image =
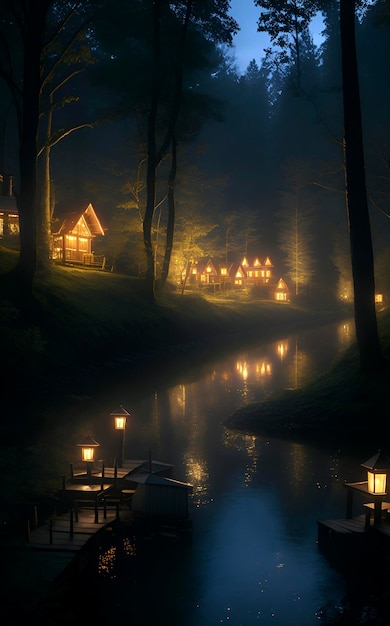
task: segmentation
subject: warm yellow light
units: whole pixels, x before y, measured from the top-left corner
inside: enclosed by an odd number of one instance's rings
[[[94,460],[94,447],[82,447],[82,461],[87,462],[93,462]]]
[[[375,303],[379,304],[383,303],[383,294],[381,294],[377,293],[376,295],[375,293]]]
[[[386,480],[387,476],[386,473],[379,473],[368,471],[368,492],[375,494],[386,494]]]
[[[115,429],[120,430],[125,430],[127,418],[123,416],[116,416],[114,417]]]

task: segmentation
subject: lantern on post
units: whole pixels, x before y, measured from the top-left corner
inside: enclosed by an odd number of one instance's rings
[[[114,419],[114,429],[120,431],[121,435],[121,440],[119,449],[118,460],[118,466],[122,468],[124,456],[125,436],[126,427],[127,423],[127,418],[131,415],[121,404],[118,410],[112,411],[111,415]]]
[[[380,494],[385,495],[387,487],[387,474],[390,473],[390,457],[382,452],[380,449],[373,457],[362,463],[362,467],[367,468],[367,491],[372,494]]]
[[[91,468],[94,462],[95,449],[101,445],[94,439],[89,434],[86,438],[77,444],[81,449],[82,462],[86,462],[87,474],[90,478],[91,475]]]

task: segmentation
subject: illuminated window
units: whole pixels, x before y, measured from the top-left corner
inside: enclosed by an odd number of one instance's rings
[[[88,239],[79,237],[79,250],[84,252],[88,252]]]
[[[221,268],[221,274],[222,276],[226,276],[227,274],[227,268]]]
[[[382,304],[383,302],[383,294],[375,294],[375,303],[378,304]]]
[[[287,299],[287,294],[285,292],[281,293],[277,292],[276,295],[276,300],[279,301],[286,301]]]
[[[210,266],[207,266],[206,271],[207,273],[211,273],[212,269]]]

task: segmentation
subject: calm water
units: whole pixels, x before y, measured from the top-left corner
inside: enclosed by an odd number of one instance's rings
[[[267,399],[280,389],[297,387],[326,369],[337,353],[348,346],[352,337],[353,322],[345,322],[284,338],[234,355],[203,367],[198,379],[193,373],[189,379],[184,372],[180,384],[159,386],[157,377],[154,391],[143,394],[142,389],[134,389],[130,379],[114,389],[102,389],[95,414],[86,416],[78,434],[85,436],[87,427],[102,445],[102,454],[107,460],[116,454],[118,443],[111,429],[109,413],[122,403],[132,415],[126,433],[125,458],[146,458],[150,449],[154,459],[174,464],[174,478],[191,483],[190,516],[193,521],[192,537],[186,541],[159,540],[138,542],[130,535],[105,538],[83,581],[83,596],[90,607],[99,603],[94,623],[127,623],[136,625],[209,626],[220,624],[240,625],[310,626],[323,622],[342,601],[345,593],[344,580],[317,550],[317,520],[344,516],[346,495],[343,482],[363,479],[362,459],[349,458],[340,450],[320,451],[309,446],[241,434],[226,430],[222,424],[224,418],[248,403]],[[367,450],[367,459],[376,451]]]

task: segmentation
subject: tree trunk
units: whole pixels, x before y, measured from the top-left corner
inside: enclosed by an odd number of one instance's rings
[[[52,129],[53,108],[52,97],[50,101],[46,130],[45,146],[41,156],[43,158],[40,181],[40,193],[37,198],[37,223],[38,265],[42,268],[47,268],[49,264],[51,244],[51,228],[52,218],[51,195],[50,157],[50,140]]]
[[[31,7],[25,40],[24,55],[23,82],[20,142],[19,150],[20,172],[20,189],[17,195],[17,203],[19,215],[20,233],[20,252],[18,264],[16,269],[22,294],[28,297],[32,294],[32,288],[37,263],[36,198],[36,179],[37,133],[39,117],[40,78],[41,56],[47,7]]]
[[[146,283],[146,294],[153,302],[155,298],[155,271],[154,252],[152,238],[152,231],[153,219],[155,208],[156,184],[156,169],[157,165],[156,152],[156,122],[159,99],[160,95],[159,74],[160,40],[160,4],[161,0],[157,0],[153,4],[153,39],[154,51],[151,106],[149,112],[147,126],[147,161],[146,190],[147,197],[145,214],[143,222],[143,235],[147,266],[145,279]]]
[[[360,369],[371,370],[382,367],[384,362],[379,342],[375,306],[375,288],[373,250],[366,189],[365,171],[358,71],[355,34],[355,2],[351,0],[340,0],[340,21],[344,114],[344,154],[346,197],[346,203],[349,225],[351,259],[354,291],[354,306],[356,335],[360,359]]]
[[[172,140],[172,158],[169,178],[168,201],[168,217],[166,239],[164,258],[162,271],[160,281],[160,287],[163,288],[167,281],[169,270],[173,245],[175,220],[175,184],[177,168],[177,144],[174,138]]]

